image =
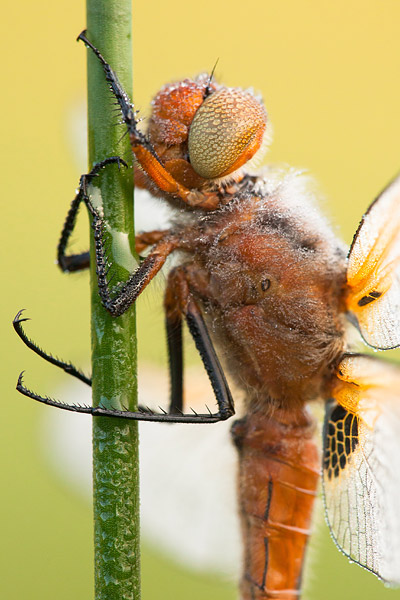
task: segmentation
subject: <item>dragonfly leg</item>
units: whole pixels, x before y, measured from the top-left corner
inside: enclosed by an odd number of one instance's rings
[[[169,311],[166,306],[166,316],[165,321],[167,341],[169,365],[170,385],[170,397],[169,414],[183,414],[183,349],[182,326],[182,316],[180,312],[176,311]]]
[[[164,411],[160,413],[147,408],[139,407],[138,411],[133,412],[108,409],[101,406],[92,407],[88,406],[70,405],[48,397],[38,395],[24,386],[21,373],[18,381],[17,390],[24,395],[47,405],[70,411],[91,415],[145,421],[180,423],[212,423],[227,419],[235,413],[231,394],[199,307],[191,295],[188,281],[184,267],[174,269],[170,276],[165,300],[167,331],[169,335],[169,343],[171,384],[171,400],[169,412]],[[184,317],[210,379],[219,409],[217,413],[200,413],[182,414],[183,398],[183,383],[182,338],[181,334],[182,316]],[[38,354],[53,364],[67,370],[68,365],[44,353],[37,346],[27,339],[20,326],[20,315],[16,316],[17,332],[26,344]]]
[[[220,413],[214,414],[210,413],[202,414],[195,413],[191,414],[172,414],[165,411],[157,412],[147,407],[143,407],[139,406],[137,411],[118,410],[108,409],[101,406],[96,407],[65,403],[59,400],[37,394],[25,386],[23,382],[23,371],[19,377],[16,389],[22,394],[43,404],[71,412],[91,415],[95,417],[99,416],[141,421],[197,424],[198,423],[214,423],[223,420],[228,417],[221,417]]]
[[[119,156],[112,156],[96,164],[89,173],[81,176],[78,190],[75,197],[72,202],[64,223],[57,248],[57,262],[60,268],[64,272],[73,272],[85,269],[89,267],[89,252],[77,254],[67,255],[66,250],[70,237],[75,227],[78,211],[81,203],[87,196],[87,188],[95,176],[98,176],[101,170],[110,164],[117,163],[119,168],[121,164],[127,167],[127,164]]]
[[[154,247],[135,272],[131,274],[126,282],[110,289],[107,277],[108,269],[108,263],[105,250],[105,237],[106,225],[104,220],[93,205],[88,195],[88,186],[93,178],[98,175],[101,169],[110,163],[127,164],[118,157],[111,157],[99,163],[86,175],[82,175],[78,192],[72,203],[65,222],[58,247],[58,262],[63,271],[76,271],[89,266],[89,257],[88,253],[67,256],[65,253],[67,244],[75,225],[79,205],[83,201],[86,205],[92,217],[92,229],[94,233],[96,269],[98,281],[99,294],[103,305],[113,316],[120,316],[130,307],[139,295],[164,264],[167,256],[178,247],[179,241],[176,237],[172,236],[168,230],[158,230],[141,234],[135,239],[140,252],[153,243]]]
[[[34,342],[26,334],[21,324],[31,319],[26,318],[22,318],[22,310],[18,312],[13,321],[13,327],[17,334],[26,346],[39,356],[51,364],[56,366],[91,387],[91,379],[84,375],[82,372],[69,362],[61,360],[44,351]]]
[[[133,272],[125,283],[117,286],[111,290],[107,278],[108,266],[104,248],[104,241],[103,237],[104,227],[104,222],[94,209],[92,213],[93,217],[92,227],[94,232],[95,246],[96,270],[97,274],[99,294],[104,308],[113,316],[119,316],[126,312],[145,288],[164,265],[167,258],[171,253],[179,247],[179,240],[167,231],[164,236],[156,243],[150,252],[143,260],[137,270]],[[84,202],[89,202],[86,198]]]
[[[78,369],[68,362],[63,361],[42,350],[39,346],[28,337],[23,329],[21,324],[30,319],[21,317],[23,311],[19,311],[13,321],[13,326],[16,332],[25,345],[36,354],[51,364],[60,368],[77,379],[90,386],[92,385],[91,378],[87,377]],[[33,392],[23,384],[23,371],[19,376],[16,388],[20,393],[30,398],[45,404],[65,409],[66,410],[91,414],[92,407],[66,404],[46,396],[41,396]],[[154,414],[152,411],[144,407],[139,407],[138,413],[131,413],[137,415],[136,419],[141,419],[145,420]],[[157,418],[153,419],[151,418],[148,420],[158,420]],[[113,414],[110,416],[117,416]]]
[[[168,342],[171,388],[170,412],[182,410],[183,402],[183,368],[182,335],[181,331],[183,315],[210,380],[218,405],[218,412],[213,415],[221,420],[227,419],[234,414],[234,405],[230,390],[199,307],[190,291],[190,278],[183,267],[178,267],[170,273],[165,299],[166,321]],[[198,415],[200,419],[203,415]]]

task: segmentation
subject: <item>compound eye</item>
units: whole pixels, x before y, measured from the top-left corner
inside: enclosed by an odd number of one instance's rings
[[[201,176],[206,179],[211,179],[223,177],[235,171],[253,157],[261,145],[266,126],[267,116],[264,107],[250,94],[238,89],[223,88],[209,95],[197,111],[190,127],[188,141],[189,158],[193,169]]]

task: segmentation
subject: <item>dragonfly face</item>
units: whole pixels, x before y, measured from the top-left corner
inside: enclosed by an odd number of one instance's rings
[[[310,399],[326,401],[323,454],[323,481],[327,519],[334,539],[346,555],[391,584],[400,584],[400,514],[397,501],[400,484],[400,369],[372,357],[352,353],[345,331],[355,323],[366,343],[381,350],[400,346],[400,178],[395,179],[377,198],[361,221],[346,259],[346,251],[316,209],[307,179],[295,171],[270,168],[252,176],[244,166],[262,147],[267,137],[267,117],[263,105],[248,92],[223,87],[204,76],[165,86],[154,99],[147,137],[138,130],[134,110],[116,77],[98,51],[81,35],[86,44],[96,52],[120,106],[139,167],[137,183],[182,209],[171,230],[147,232],[137,236],[137,250],[153,246],[139,268],[115,294],[108,286],[103,246],[99,242],[96,256],[100,295],[105,308],[116,316],[125,312],[174,251],[180,251],[181,260],[168,277],[165,306],[170,359],[172,397],[169,414],[119,412],[65,405],[29,392],[19,380],[18,389],[26,395],[61,408],[103,416],[166,421],[214,422],[233,415],[233,401],[213,343],[234,380],[246,393],[246,416],[235,424],[234,438],[240,454],[240,499],[245,545],[245,571],[242,583],[242,599],[298,598],[302,565],[318,478],[318,454],[312,439],[313,427],[305,405]],[[186,320],[212,384],[219,408],[216,414],[188,416],[182,413],[182,319]],[[88,187],[94,175],[115,158],[96,166],[83,181],[70,211],[59,245],[59,264],[65,271],[87,267],[88,256],[65,256],[65,250],[80,201],[87,203],[99,240],[105,225],[89,200]],[[23,334],[19,314],[14,326],[27,345],[48,360],[90,384],[76,369],[43,353]]]
[[[201,75],[192,80],[187,79],[165,86],[154,98],[147,133],[151,151],[147,153],[142,145],[137,143],[137,131],[131,133],[132,147],[140,164],[147,176],[139,170],[137,180],[141,186],[150,188],[154,194],[160,194],[175,205],[177,197],[191,205],[207,209],[214,208],[224,202],[223,194],[218,195],[218,189],[210,191],[217,180],[239,181],[244,176],[239,169],[260,150],[267,139],[267,116],[263,105],[250,93],[237,88],[225,88],[214,83],[209,75]],[[156,164],[153,158],[160,158],[160,163]],[[167,196],[161,192],[168,192]]]

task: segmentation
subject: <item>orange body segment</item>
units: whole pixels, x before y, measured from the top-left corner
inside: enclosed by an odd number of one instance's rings
[[[241,600],[262,600],[266,599],[293,600],[299,598],[304,558],[307,544],[320,468],[319,454],[313,438],[314,426],[306,411],[290,411],[276,410],[272,417],[259,412],[250,413],[233,427],[233,437],[239,452],[239,506],[244,542],[244,571],[241,583]]]

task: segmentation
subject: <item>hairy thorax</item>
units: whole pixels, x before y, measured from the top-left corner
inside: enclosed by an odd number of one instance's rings
[[[319,395],[344,346],[344,328],[339,299],[345,276],[345,256],[332,234],[327,237],[325,229],[310,219],[310,224],[296,219],[296,212],[287,206],[284,189],[272,194],[255,195],[251,186],[247,192],[224,209],[204,218],[195,235],[187,243],[196,254],[186,268],[194,295],[202,303],[222,358],[236,383],[245,390],[247,398],[255,401],[268,398],[276,404],[299,405]]]

